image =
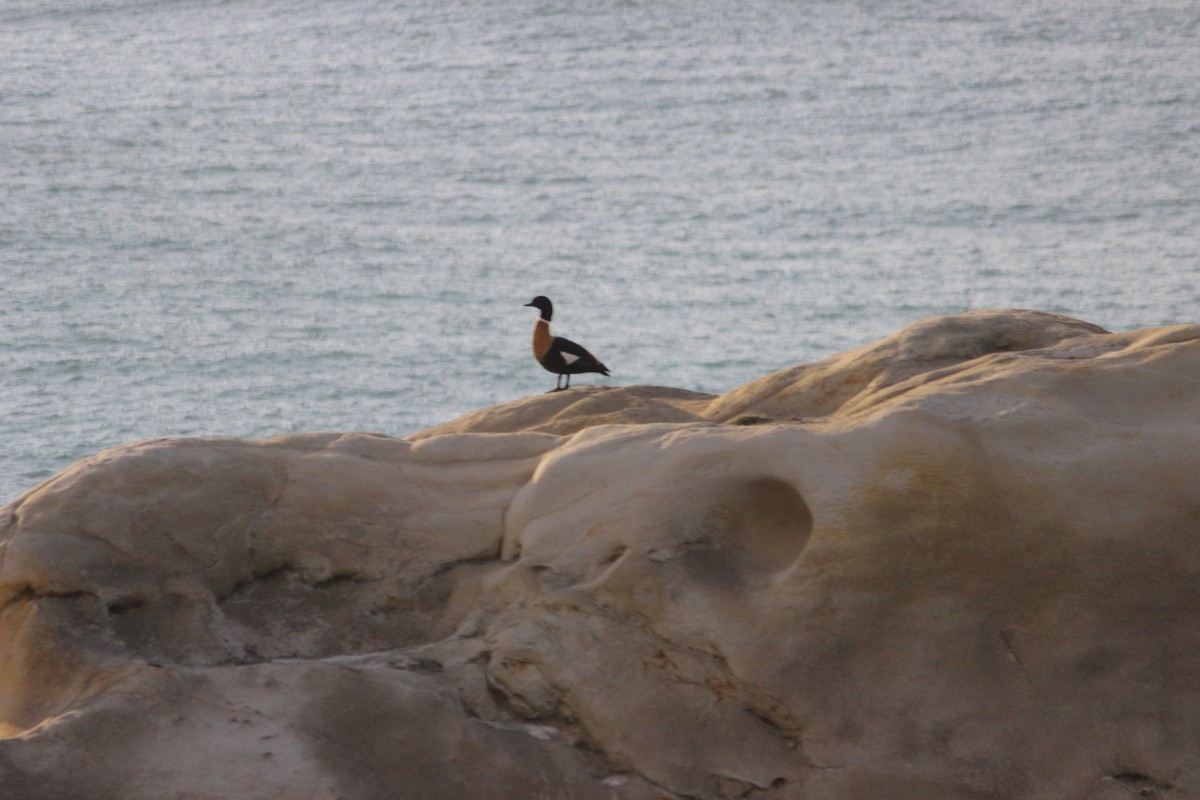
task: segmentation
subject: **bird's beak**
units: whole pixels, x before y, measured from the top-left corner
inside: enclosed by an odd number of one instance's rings
[[[532,307],[535,305],[532,303],[527,303],[523,305],[526,307]]]

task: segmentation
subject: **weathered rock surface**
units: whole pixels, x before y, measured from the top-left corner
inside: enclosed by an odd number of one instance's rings
[[[1056,315],[1006,310],[927,319],[865,348],[767,376],[719,397],[656,387],[576,388],[483,410],[403,440],[364,434],[312,434],[259,441],[170,439],[115,448],[71,468],[0,510],[0,734],[0,800],[300,798],[776,798],[993,798],[1109,800],[1200,796],[1200,325],[1114,333]]]

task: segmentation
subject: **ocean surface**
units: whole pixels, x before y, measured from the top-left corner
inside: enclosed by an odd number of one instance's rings
[[[880,337],[925,316],[989,307],[1020,307],[1062,312],[1117,331],[1200,319],[1200,6],[1195,0],[1100,2],[608,0],[3,0],[0,20],[0,504],[105,446],[169,435],[258,437],[293,431],[354,430],[404,435],[476,408],[552,389],[555,378],[533,362],[527,341],[536,312],[521,306],[539,293],[556,301],[555,332],[580,341],[611,367],[612,377],[577,377],[575,383],[660,384],[720,393],[775,369],[815,360]]]

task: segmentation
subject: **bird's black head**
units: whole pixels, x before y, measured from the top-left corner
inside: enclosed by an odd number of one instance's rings
[[[537,296],[530,302],[524,305],[528,307],[535,307],[540,311],[542,319],[549,321],[552,319],[553,307],[551,302],[546,296]]]

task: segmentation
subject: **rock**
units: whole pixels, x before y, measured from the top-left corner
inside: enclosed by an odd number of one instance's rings
[[[706,419],[726,421],[736,416],[754,413],[778,417],[798,417],[810,419],[834,416],[851,417],[858,408],[869,412],[889,396],[904,392],[916,386],[932,383],[968,364],[978,366],[981,360],[1012,352],[1035,353],[1082,337],[1094,347],[1118,346],[1090,336],[1105,333],[1100,327],[1059,315],[1019,310],[979,311],[952,316],[934,317],[912,324],[895,335],[811,365],[803,365],[768,375],[718,398],[703,412]]]
[[[364,434],[313,434],[256,441],[175,439],[121,446],[76,465],[0,510],[0,795],[3,800],[198,798],[796,798],[1102,798],[1200,796],[1200,629],[1192,620],[1200,599],[1200,489],[1194,477],[1200,461],[1200,326],[1111,333],[1079,321],[1037,312],[981,312],[926,320],[850,353],[772,374],[719,397],[652,387],[574,389],[479,411],[404,440]]]
[[[681,423],[702,421],[705,408],[715,399],[712,395],[680,389],[651,386],[621,387],[601,387],[584,385],[569,391],[552,392],[473,412],[450,422],[406,437],[410,441],[418,441],[451,433],[508,433],[520,431],[552,433],[562,435],[575,433],[587,427],[606,424],[643,424],[657,422]]]

